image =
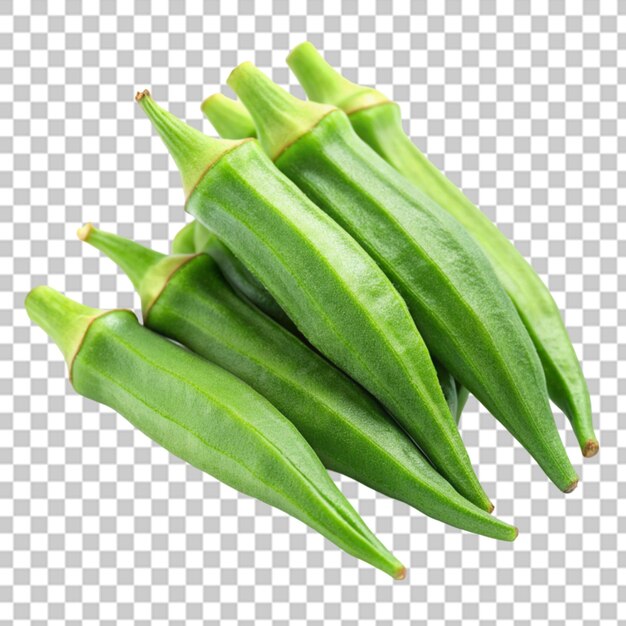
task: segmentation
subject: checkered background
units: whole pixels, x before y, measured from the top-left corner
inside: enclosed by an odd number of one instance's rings
[[[626,392],[626,380],[617,365],[626,358],[626,179],[617,159],[626,152],[626,2],[615,0],[530,0],[330,1],[121,1],[0,1],[0,219],[1,223],[0,624],[427,624],[613,624],[626,618],[626,485],[618,483],[618,466],[626,462],[626,435],[618,429],[618,397]],[[415,141],[502,227],[547,282],[562,310],[589,381],[602,448],[599,457],[584,462],[561,413],[556,418],[583,482],[569,497],[553,488],[509,435],[472,400],[462,421],[463,438],[501,517],[519,524],[521,536],[512,546],[454,530],[337,475],[333,477],[367,522],[410,568],[406,581],[398,583],[345,555],[297,521],[237,493],[169,455],[112,412],[78,396],[67,383],[60,351],[27,319],[22,302],[29,288],[45,282],[94,307],[139,307],[129,282],[111,263],[77,241],[74,231],[87,220],[167,251],[169,239],[185,222],[178,176],[161,143],[132,99],[136,90],[150,87],[156,99],[196,126],[210,132],[198,109],[202,98],[221,88],[234,65],[252,59],[276,80],[302,94],[284,63],[289,48],[308,38],[353,80],[375,85],[399,102]]]

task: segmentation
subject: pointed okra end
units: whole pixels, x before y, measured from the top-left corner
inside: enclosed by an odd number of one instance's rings
[[[277,158],[284,150],[317,125],[317,123],[336,108],[329,105],[300,100],[287,92],[276,84],[250,62],[246,62],[234,69],[227,81],[248,110],[254,121],[259,140],[267,154],[273,159]]]
[[[599,451],[599,442],[595,439],[590,439],[586,441],[582,447],[582,453],[585,458],[590,458],[596,455]]]
[[[31,320],[42,328],[58,346],[61,350],[68,366],[70,378],[71,379],[72,364],[83,342],[85,336],[93,321],[107,312],[102,310],[89,307],[74,301],[57,291],[47,286],[38,286],[29,292],[25,301],[25,308]]]
[[[253,120],[246,108],[241,102],[232,99],[221,93],[215,93],[204,100],[201,105],[201,110],[214,127],[220,137],[227,139],[241,139],[251,137],[256,137],[256,128]]]
[[[195,254],[167,256],[130,240],[96,228],[91,224],[87,224],[78,230],[78,238],[91,245],[102,252],[119,266],[130,279],[135,289],[140,296],[144,321],[146,320],[152,307],[165,288],[171,278],[178,268],[195,256]]]
[[[141,107],[166,145],[180,172],[185,193],[187,198],[207,170],[225,154],[241,143],[241,141],[233,141],[209,137],[185,123],[169,112],[159,106],[152,98],[148,89],[142,92],[138,92],[135,99]]]
[[[296,76],[307,95],[313,101],[331,104],[341,109],[348,115],[357,111],[390,102],[388,98],[375,89],[355,84],[343,76],[330,65],[310,42],[304,42],[293,49],[287,57],[287,63]]]

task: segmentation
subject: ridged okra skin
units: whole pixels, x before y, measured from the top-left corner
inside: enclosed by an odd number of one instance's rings
[[[188,199],[187,210],[214,232],[258,277],[308,340],[327,357],[377,397],[416,441],[439,470],[464,496],[485,508],[491,507],[471,468],[471,464],[442,394],[429,353],[414,325],[404,302],[373,261],[354,240],[314,205],[306,200],[291,182],[280,176],[255,142],[248,142],[224,156],[204,176]]]
[[[134,315],[127,311],[100,312],[93,316],[69,361],[71,381],[78,393],[113,408],[149,437],[180,458],[238,490],[284,510],[318,531],[342,549],[396,577],[404,577],[404,568],[378,541],[336,487],[314,452],[291,423],[263,397],[232,374],[178,346],[138,324]],[[73,324],[72,315],[68,315],[61,294],[39,287],[28,297],[26,305],[31,318],[54,336],[54,327]],[[57,301],[53,308],[64,313],[63,317],[51,315],[50,301]]]
[[[201,107],[203,112],[222,137],[233,139],[242,139],[257,136],[253,121],[245,107],[239,102],[218,93],[205,99]],[[438,361],[433,360],[441,389],[452,414],[458,421],[467,397],[467,390],[455,380]],[[198,230],[208,233],[202,226],[198,225]],[[251,276],[252,280],[259,286],[260,284]],[[250,298],[251,302],[255,302],[254,298]],[[263,311],[268,312],[265,308],[261,307]],[[280,319],[269,313],[275,319]],[[196,250],[201,252],[201,247]]]
[[[342,110],[315,111],[313,103],[303,103],[282,90],[249,63],[234,70],[228,81],[255,119],[259,136],[267,152],[274,155],[276,165],[314,202],[356,239],[385,272],[404,298],[429,349],[451,374],[472,392],[533,456],[553,482],[563,491],[571,491],[579,481],[561,441],[550,409],[543,370],[529,336],[484,254],[458,222],[387,163],[358,137]],[[276,128],[291,127],[289,142],[281,148],[283,137]]]
[[[216,261],[223,275],[234,290],[240,295],[292,332],[297,333],[297,328],[285,312],[278,304],[267,289],[225,245],[211,232],[199,223],[195,221],[195,252],[204,252]]]
[[[187,197],[186,210],[220,239],[266,287],[311,344],[379,399],[418,444],[437,468],[461,494],[482,508],[491,510],[492,506],[477,480],[467,453],[441,391],[429,353],[401,297],[382,271],[360,245],[275,168],[255,140],[233,141],[213,139],[199,133],[156,105],[147,92],[142,92],[137,99],[168,147],[180,170]]]
[[[288,62],[310,99],[337,106],[348,114],[352,126],[360,137],[398,171],[458,220],[479,245],[490,261],[501,283],[509,295],[530,335],[541,360],[550,397],[569,418],[584,456],[589,457],[597,453],[599,446],[593,427],[589,390],[557,305],[542,280],[509,240],[413,143],[403,130],[399,107],[376,90],[351,83],[328,65],[310,43],[302,43],[291,52]]]
[[[172,254],[192,254],[198,252],[205,252],[217,262],[223,275],[234,290],[241,296],[293,332],[297,332],[296,327],[276,302],[268,291],[219,239],[207,229],[194,220],[186,225],[177,233],[172,242]]]
[[[335,470],[385,494],[408,503],[427,515],[454,526],[498,539],[510,541],[516,537],[517,530],[493,517],[460,496],[447,481],[436,472],[411,441],[387,415],[373,398],[327,361],[278,324],[239,298],[221,276],[213,260],[202,254],[182,265],[172,276],[145,318],[146,324],[158,332],[174,339],[237,376],[264,396],[295,425],[328,469]]]
[[[401,173],[418,186],[459,221],[479,245],[490,261],[502,285],[513,302],[535,346],[542,364],[550,397],[566,415],[571,423],[584,456],[594,456],[600,448],[593,428],[590,396],[580,363],[572,345],[558,307],[542,280],[515,247],[489,219],[411,142],[402,129],[399,108],[393,102],[373,108],[356,112],[350,116],[351,123],[358,135]]]

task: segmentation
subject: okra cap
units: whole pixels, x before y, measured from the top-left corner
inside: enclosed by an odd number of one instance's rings
[[[287,148],[305,134],[311,130],[327,115],[338,109],[334,106],[308,101],[302,101],[281,88],[250,62],[245,62],[234,69],[226,81],[241,100],[254,120],[258,138],[267,154],[274,160]]]
[[[348,115],[364,109],[383,104],[387,104],[391,101],[383,94],[376,89],[355,84],[336,71],[322,56],[310,42],[305,42],[295,47],[289,54],[287,58],[287,63],[296,76],[306,93],[308,98],[314,101],[331,104],[341,109]]]
[[[86,306],[71,299],[57,291],[47,286],[38,286],[31,290],[25,300],[25,308],[31,320],[42,328],[58,346],[62,352],[68,367],[70,381],[72,377],[72,366],[91,324],[98,318],[111,312]]]
[[[196,254],[184,254],[167,256],[128,239],[98,229],[89,223],[79,229],[77,233],[79,239],[91,245],[102,252],[118,265],[127,275],[140,296],[144,321],[148,318],[150,311],[177,270],[189,261],[197,256]]]
[[[246,140],[235,141],[210,137],[204,134],[180,120],[173,114],[159,106],[152,98],[148,89],[136,94],[136,100],[143,110],[166,145],[180,172],[185,195],[187,199],[205,173],[226,154],[237,147]]]
[[[201,105],[201,110],[221,137],[227,139],[241,139],[251,137],[256,137],[256,128],[250,115],[244,105],[240,102],[230,98],[221,93],[215,93],[204,100]]]

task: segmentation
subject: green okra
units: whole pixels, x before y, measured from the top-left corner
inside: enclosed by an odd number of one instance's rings
[[[219,92],[205,99],[201,107],[203,112],[223,138],[236,139],[242,139],[256,136],[256,128],[246,108],[239,102],[229,98]],[[444,397],[453,416],[458,420],[463,407],[459,403],[459,397],[467,399],[466,391],[445,369],[439,362],[433,359],[439,381]],[[199,224],[198,229],[208,232]],[[199,247],[196,251],[202,251]],[[259,307],[266,312],[265,308]]]
[[[464,409],[467,402],[469,398],[469,390],[465,387],[459,383],[457,383],[457,390],[456,399],[457,403],[455,416],[457,423],[459,422]]]
[[[286,328],[292,332],[297,333],[297,329],[295,325],[266,288],[226,246],[211,232],[196,220],[195,235],[195,252],[205,252],[216,261],[223,275],[235,291]]]
[[[175,236],[172,241],[171,248],[173,254],[191,254],[195,253],[195,236],[196,222],[193,221],[186,224]]]
[[[573,491],[579,480],[561,441],[550,408],[544,373],[533,343],[486,257],[460,223],[389,165],[357,136],[344,112],[329,105],[299,100],[282,89],[250,63],[243,63],[231,73],[228,82],[253,117],[261,144],[276,164],[307,196],[350,233],[381,267],[403,296],[430,351],[450,373],[473,393],[537,461],[547,475],[562,491]]]
[[[479,245],[490,261],[500,282],[507,291],[531,337],[542,363],[550,397],[569,419],[584,456],[591,457],[598,452],[599,446],[593,427],[590,395],[580,364],[570,340],[558,307],[542,280],[509,240],[413,143],[403,130],[399,107],[375,89],[353,84],[329,66],[310,43],[304,43],[294,49],[287,60],[310,99],[338,106],[349,115],[350,122],[357,134],[390,164],[459,221]]]
[[[240,295],[287,328],[293,332],[297,332],[296,327],[276,302],[268,291],[254,276],[214,234],[194,220],[181,229],[174,238],[172,242],[172,253],[177,254],[191,254],[197,252],[205,252],[218,263],[220,270],[231,286]]]
[[[164,141],[178,166],[187,198],[186,210],[218,237],[266,287],[312,345],[376,396],[422,449],[429,459],[459,492],[480,507],[491,510],[492,506],[477,479],[467,453],[441,391],[430,356],[402,298],[381,270],[360,245],[278,171],[254,139],[238,141],[210,138],[190,127],[157,105],[146,91],[136,97]]]
[[[79,394],[111,407],[149,437],[180,458],[239,491],[282,509],[318,531],[345,551],[375,566],[396,578],[404,578],[405,568],[381,544],[335,486],[319,459],[294,426],[267,400],[232,374],[178,346],[140,325],[131,311],[104,311],[84,306],[47,287],[37,287],[27,296],[26,309],[32,320],[43,328],[60,347],[68,364],[70,380]],[[170,262],[160,269],[165,273],[174,271],[187,257],[170,257]]]
[[[498,520],[462,497],[422,456],[405,433],[393,422],[373,398],[321,356],[277,323],[237,296],[222,275],[215,261],[205,254],[184,257],[173,271],[161,271],[162,266],[170,267],[173,259],[135,243],[87,225],[79,230],[79,237],[107,255],[126,272],[141,297],[145,326],[177,341],[235,375],[258,391],[297,427],[327,468],[343,473],[370,487],[409,504],[430,516],[460,528],[502,540],[512,541],[517,535],[517,529]]]
[[[256,136],[256,128],[245,107],[241,103],[226,96],[220,93],[215,93],[204,100],[201,105],[202,110],[217,132],[222,138],[229,139],[240,139]]]

